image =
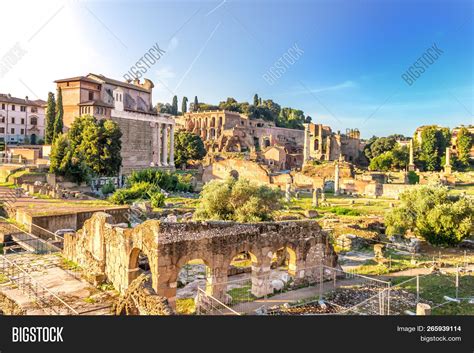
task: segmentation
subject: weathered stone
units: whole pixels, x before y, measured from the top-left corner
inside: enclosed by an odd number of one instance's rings
[[[140,253],[147,255],[153,288],[156,294],[167,297],[172,308],[175,303],[177,282],[180,269],[191,260],[200,259],[208,266],[209,272],[205,291],[219,299],[223,299],[226,291],[228,271],[232,259],[238,254],[248,252],[252,257],[252,294],[258,297],[272,292],[271,284],[268,280],[273,254],[282,248],[287,248],[292,254],[289,259],[289,274],[295,277],[295,284],[299,281],[314,281],[319,275],[319,271],[301,270],[318,266],[322,263],[330,267],[337,267],[337,256],[333,249],[328,236],[315,221],[247,223],[219,222],[202,222],[168,223],[150,220],[135,227],[126,229],[113,226],[113,218],[106,213],[98,212],[84,223],[84,227],[75,234],[66,234],[64,244],[64,256],[77,263],[88,272],[105,275],[107,281],[111,282],[118,291],[125,293],[133,280],[138,277],[141,271],[139,264]]]

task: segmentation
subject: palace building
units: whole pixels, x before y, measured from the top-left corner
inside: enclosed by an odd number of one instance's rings
[[[153,109],[152,96],[153,83],[146,78],[142,84],[138,79],[128,82],[124,82],[96,74],[87,74],[89,75],[56,80],[57,87],[62,89],[65,129],[69,128],[76,117],[83,115],[92,115],[99,119],[110,119],[118,123],[122,132],[122,173],[127,174],[134,170],[152,166],[167,169],[174,169],[174,137],[175,121],[171,115],[159,114]]]

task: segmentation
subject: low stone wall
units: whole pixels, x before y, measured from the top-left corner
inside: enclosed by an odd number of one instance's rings
[[[50,232],[54,232],[61,229],[72,229],[76,230],[82,228],[86,220],[92,217],[93,214],[99,211],[97,209],[92,211],[82,211],[69,213],[38,216],[32,215],[27,212],[27,210],[19,209],[15,211],[15,218],[20,224],[24,224],[31,233],[44,238],[50,238],[51,236]],[[128,208],[125,207],[114,209],[105,209],[112,218],[112,223],[128,223]],[[31,225],[33,224],[47,230],[46,232],[37,227]]]
[[[4,294],[0,292],[0,315],[26,315],[26,311],[19,306],[16,302]]]
[[[403,184],[382,184],[382,196],[384,197],[397,199],[402,192],[418,187],[416,186],[418,185]]]

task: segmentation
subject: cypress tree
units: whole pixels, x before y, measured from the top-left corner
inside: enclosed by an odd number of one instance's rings
[[[182,105],[181,110],[183,114],[187,112],[187,105],[188,99],[187,97],[183,97],[182,101]]]
[[[54,132],[55,117],[56,113],[55,108],[56,110],[55,98],[54,94],[51,92],[48,93],[47,108],[45,120],[45,136],[44,138],[45,144],[50,144],[53,142]]]
[[[173,97],[172,104],[172,114],[174,115],[178,115],[178,99],[176,95]]]
[[[63,131],[63,111],[62,96],[62,92],[61,88],[58,88],[57,94],[56,109],[56,114],[54,122],[54,126],[53,135],[52,141],[54,141],[58,135],[62,133]]]
[[[199,107],[198,98],[196,95],[194,99],[194,104],[193,108],[195,109],[192,109],[196,112],[200,109],[198,109]]]
[[[258,94],[255,94],[254,97],[253,102],[254,100],[253,104],[256,108],[259,104],[259,99]]]

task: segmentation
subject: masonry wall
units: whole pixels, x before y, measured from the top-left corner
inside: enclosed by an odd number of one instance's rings
[[[147,256],[151,270],[152,284],[156,294],[167,298],[171,306],[175,304],[178,274],[180,269],[190,260],[201,259],[210,269],[206,290],[210,294],[224,301],[228,271],[232,259],[238,254],[245,251],[250,253],[252,258],[252,293],[258,297],[271,292],[270,284],[268,280],[273,254],[283,247],[291,250],[289,273],[294,276],[295,282],[313,280],[317,277],[319,272],[314,268],[322,263],[332,267],[337,267],[337,256],[330,243],[327,235],[315,221],[274,222],[247,224],[228,222],[208,222],[162,223],[156,220],[149,220],[132,229],[112,226],[113,218],[105,213],[97,213],[84,223],[84,227],[75,234],[66,234],[64,245],[64,256],[82,266],[90,276],[110,281],[119,292],[125,293],[130,283],[139,276],[138,259],[140,251]]]
[[[232,171],[236,171],[240,178],[248,179],[260,184],[270,184],[271,180],[267,171],[261,166],[258,163],[250,161],[233,159],[227,159],[214,162],[205,168],[203,176],[203,182],[206,183],[214,179],[227,179]]]
[[[150,127],[150,122],[131,119],[127,119],[112,117],[111,119],[118,124],[122,133],[122,147],[121,151],[122,157],[123,173],[128,174],[135,169],[140,169],[149,167],[152,161],[152,130]]]

